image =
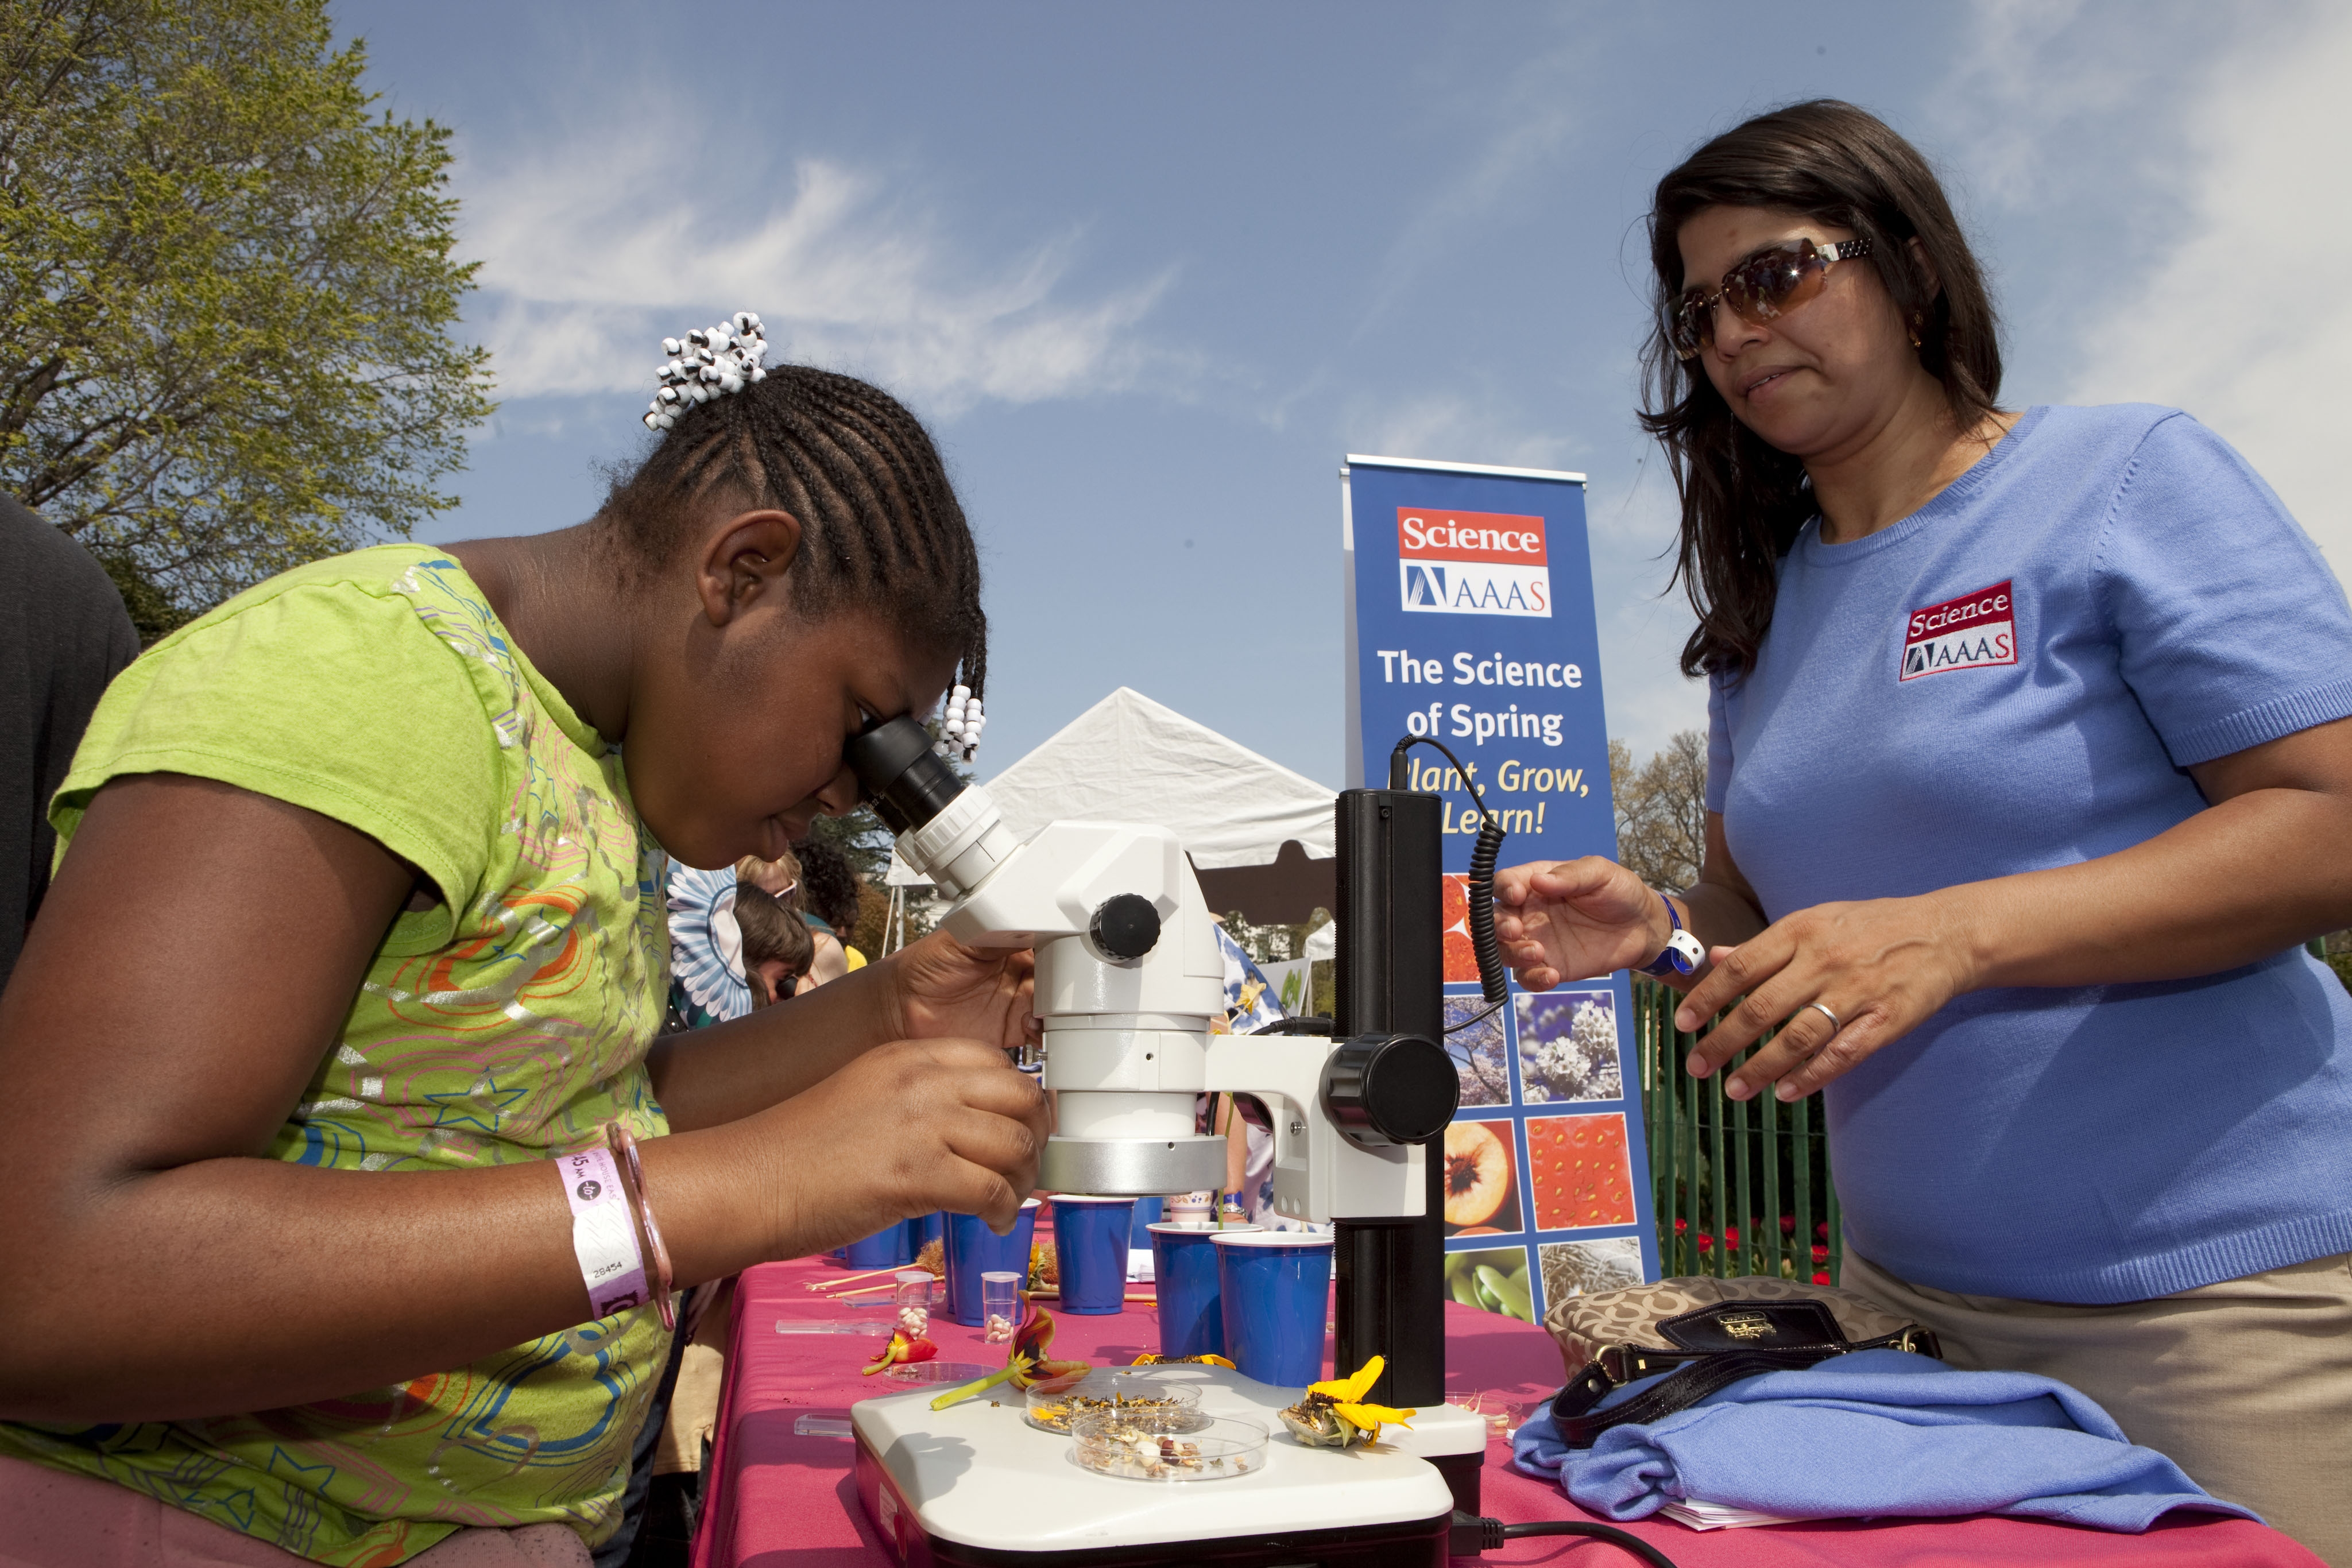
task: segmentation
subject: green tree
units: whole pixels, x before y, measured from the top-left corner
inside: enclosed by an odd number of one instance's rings
[[[1706,828],[1706,741],[1700,732],[1689,729],[1673,735],[1665,747],[1636,768],[1629,747],[1621,739],[1610,741],[1612,784],[1619,846],[1618,862],[1655,887],[1681,889],[1696,881],[1704,852]]]
[[[149,638],[255,581],[297,563],[397,535],[454,503],[435,483],[462,464],[464,431],[490,412],[486,351],[451,338],[474,267],[456,260],[446,129],[373,113],[360,44],[335,51],[325,0],[0,0],[0,482],[107,561]]]

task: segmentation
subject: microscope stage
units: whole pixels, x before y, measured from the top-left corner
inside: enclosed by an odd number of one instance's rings
[[[933,1389],[864,1401],[852,1407],[860,1500],[885,1544],[913,1568],[929,1564],[1298,1563],[1419,1563],[1443,1568],[1454,1497],[1444,1476],[1421,1456],[1484,1456],[1487,1427],[1478,1416],[1449,1406],[1423,1411],[1410,1432],[1389,1428],[1380,1443],[1343,1451],[1296,1443],[1276,1413],[1301,1396],[1216,1367],[1183,1365],[1165,1371],[1199,1387],[1203,1415],[1252,1419],[1269,1430],[1265,1467],[1244,1476],[1182,1482],[1162,1482],[1097,1475],[1077,1465],[1071,1438],[1026,1425],[1022,1393],[1003,1386],[941,1412],[929,1409]]]

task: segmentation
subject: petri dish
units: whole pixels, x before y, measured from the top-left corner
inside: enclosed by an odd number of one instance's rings
[[[1037,1382],[1026,1393],[1024,1421],[1033,1427],[1062,1435],[1069,1434],[1074,1418],[1095,1410],[1123,1408],[1141,1414],[1198,1410],[1200,1391],[1185,1383],[1157,1375],[1157,1368],[1096,1368],[1083,1374]]]
[[[1256,1422],[1230,1417],[1210,1417],[1192,1411],[1141,1415],[1126,1410],[1100,1409],[1077,1417],[1073,1423],[1073,1450],[1078,1465],[1097,1474],[1140,1480],[1174,1483],[1231,1479],[1262,1469],[1266,1460],[1267,1431]]]
[[[979,1364],[937,1361],[896,1364],[877,1375],[902,1384],[937,1384],[958,1385],[976,1380],[997,1369]]]

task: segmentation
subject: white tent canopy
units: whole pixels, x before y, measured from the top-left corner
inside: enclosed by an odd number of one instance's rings
[[[1126,687],[1121,686],[985,784],[1014,837],[1024,839],[1053,820],[1150,822],[1174,831],[1198,868],[1208,870],[1269,864],[1286,841],[1296,841],[1310,858],[1334,856],[1333,791]],[[894,853],[887,879],[894,885],[918,885],[926,882]]]

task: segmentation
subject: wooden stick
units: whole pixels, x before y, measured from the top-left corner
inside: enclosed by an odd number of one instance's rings
[[[882,1274],[895,1274],[905,1270],[911,1269],[914,1265],[898,1265],[891,1268],[869,1270],[828,1281],[806,1282],[803,1289],[814,1292],[826,1292],[860,1280],[867,1280]]]

